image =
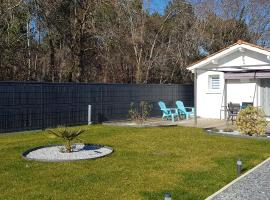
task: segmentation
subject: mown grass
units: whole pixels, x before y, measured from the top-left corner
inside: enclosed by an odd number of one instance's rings
[[[270,141],[206,135],[201,129],[180,127],[160,128],[130,128],[95,125],[88,127],[89,131],[80,137],[83,142],[108,145],[113,147],[115,152],[109,156],[100,159],[60,163],[43,163],[21,159],[21,153],[32,147],[43,145],[60,143],[60,140],[49,138],[42,132],[32,132],[0,136],[0,199],[25,199],[29,200],[44,199],[100,199],[104,200],[119,199],[163,199],[165,191],[171,191],[173,199],[204,199],[229,182],[236,178],[235,161],[241,157],[246,170],[251,168],[265,159],[270,155]]]

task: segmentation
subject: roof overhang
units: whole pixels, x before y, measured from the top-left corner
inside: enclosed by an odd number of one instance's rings
[[[269,79],[270,77],[270,71],[262,71],[264,72],[258,71],[259,72],[254,71],[256,72],[242,72],[238,73],[232,72],[228,72],[224,74],[224,79],[231,80],[237,80],[241,79],[239,80],[246,79]]]
[[[257,65],[251,65],[243,66],[245,65],[237,66],[227,66],[217,67],[219,66],[214,67],[198,68],[197,69],[197,70],[202,71],[210,71],[225,72],[223,73],[230,72],[243,72],[262,71],[270,71],[270,64],[259,64]]]

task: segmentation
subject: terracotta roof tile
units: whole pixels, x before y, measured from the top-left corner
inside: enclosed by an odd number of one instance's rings
[[[261,46],[257,45],[247,42],[246,42],[242,40],[239,40],[237,41],[241,43],[239,44],[243,44],[248,45],[253,47],[258,48],[262,50],[264,50],[270,52],[270,49],[269,48],[265,48]]]
[[[235,43],[239,44],[243,44],[245,42],[243,40],[239,40]]]

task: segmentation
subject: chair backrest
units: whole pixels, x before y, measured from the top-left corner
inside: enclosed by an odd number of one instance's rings
[[[229,113],[237,114],[240,110],[241,106],[239,105],[241,104],[235,103],[230,102],[228,105],[228,109]]]
[[[182,101],[176,101],[176,105],[179,110],[186,113],[187,112],[185,107]]]
[[[159,101],[158,104],[159,104],[160,110],[165,111],[163,112],[167,112],[167,108],[164,102],[163,101]]]
[[[158,104],[160,108],[160,110],[166,110],[167,109],[166,105],[163,101],[159,101]]]

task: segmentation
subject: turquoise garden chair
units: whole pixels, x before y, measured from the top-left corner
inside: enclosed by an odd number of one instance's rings
[[[164,102],[160,101],[161,102],[158,102],[160,109],[162,112],[163,114],[162,119],[163,121],[165,117],[168,121],[168,119],[172,119],[172,123],[173,122],[175,121],[175,117],[177,117],[179,120],[179,117],[177,109],[175,109],[175,112],[172,112],[172,109],[167,108]]]
[[[194,116],[194,108],[192,107],[185,107],[182,101],[176,101],[176,105],[178,110],[179,115],[184,115],[186,119],[189,119],[190,116]]]

